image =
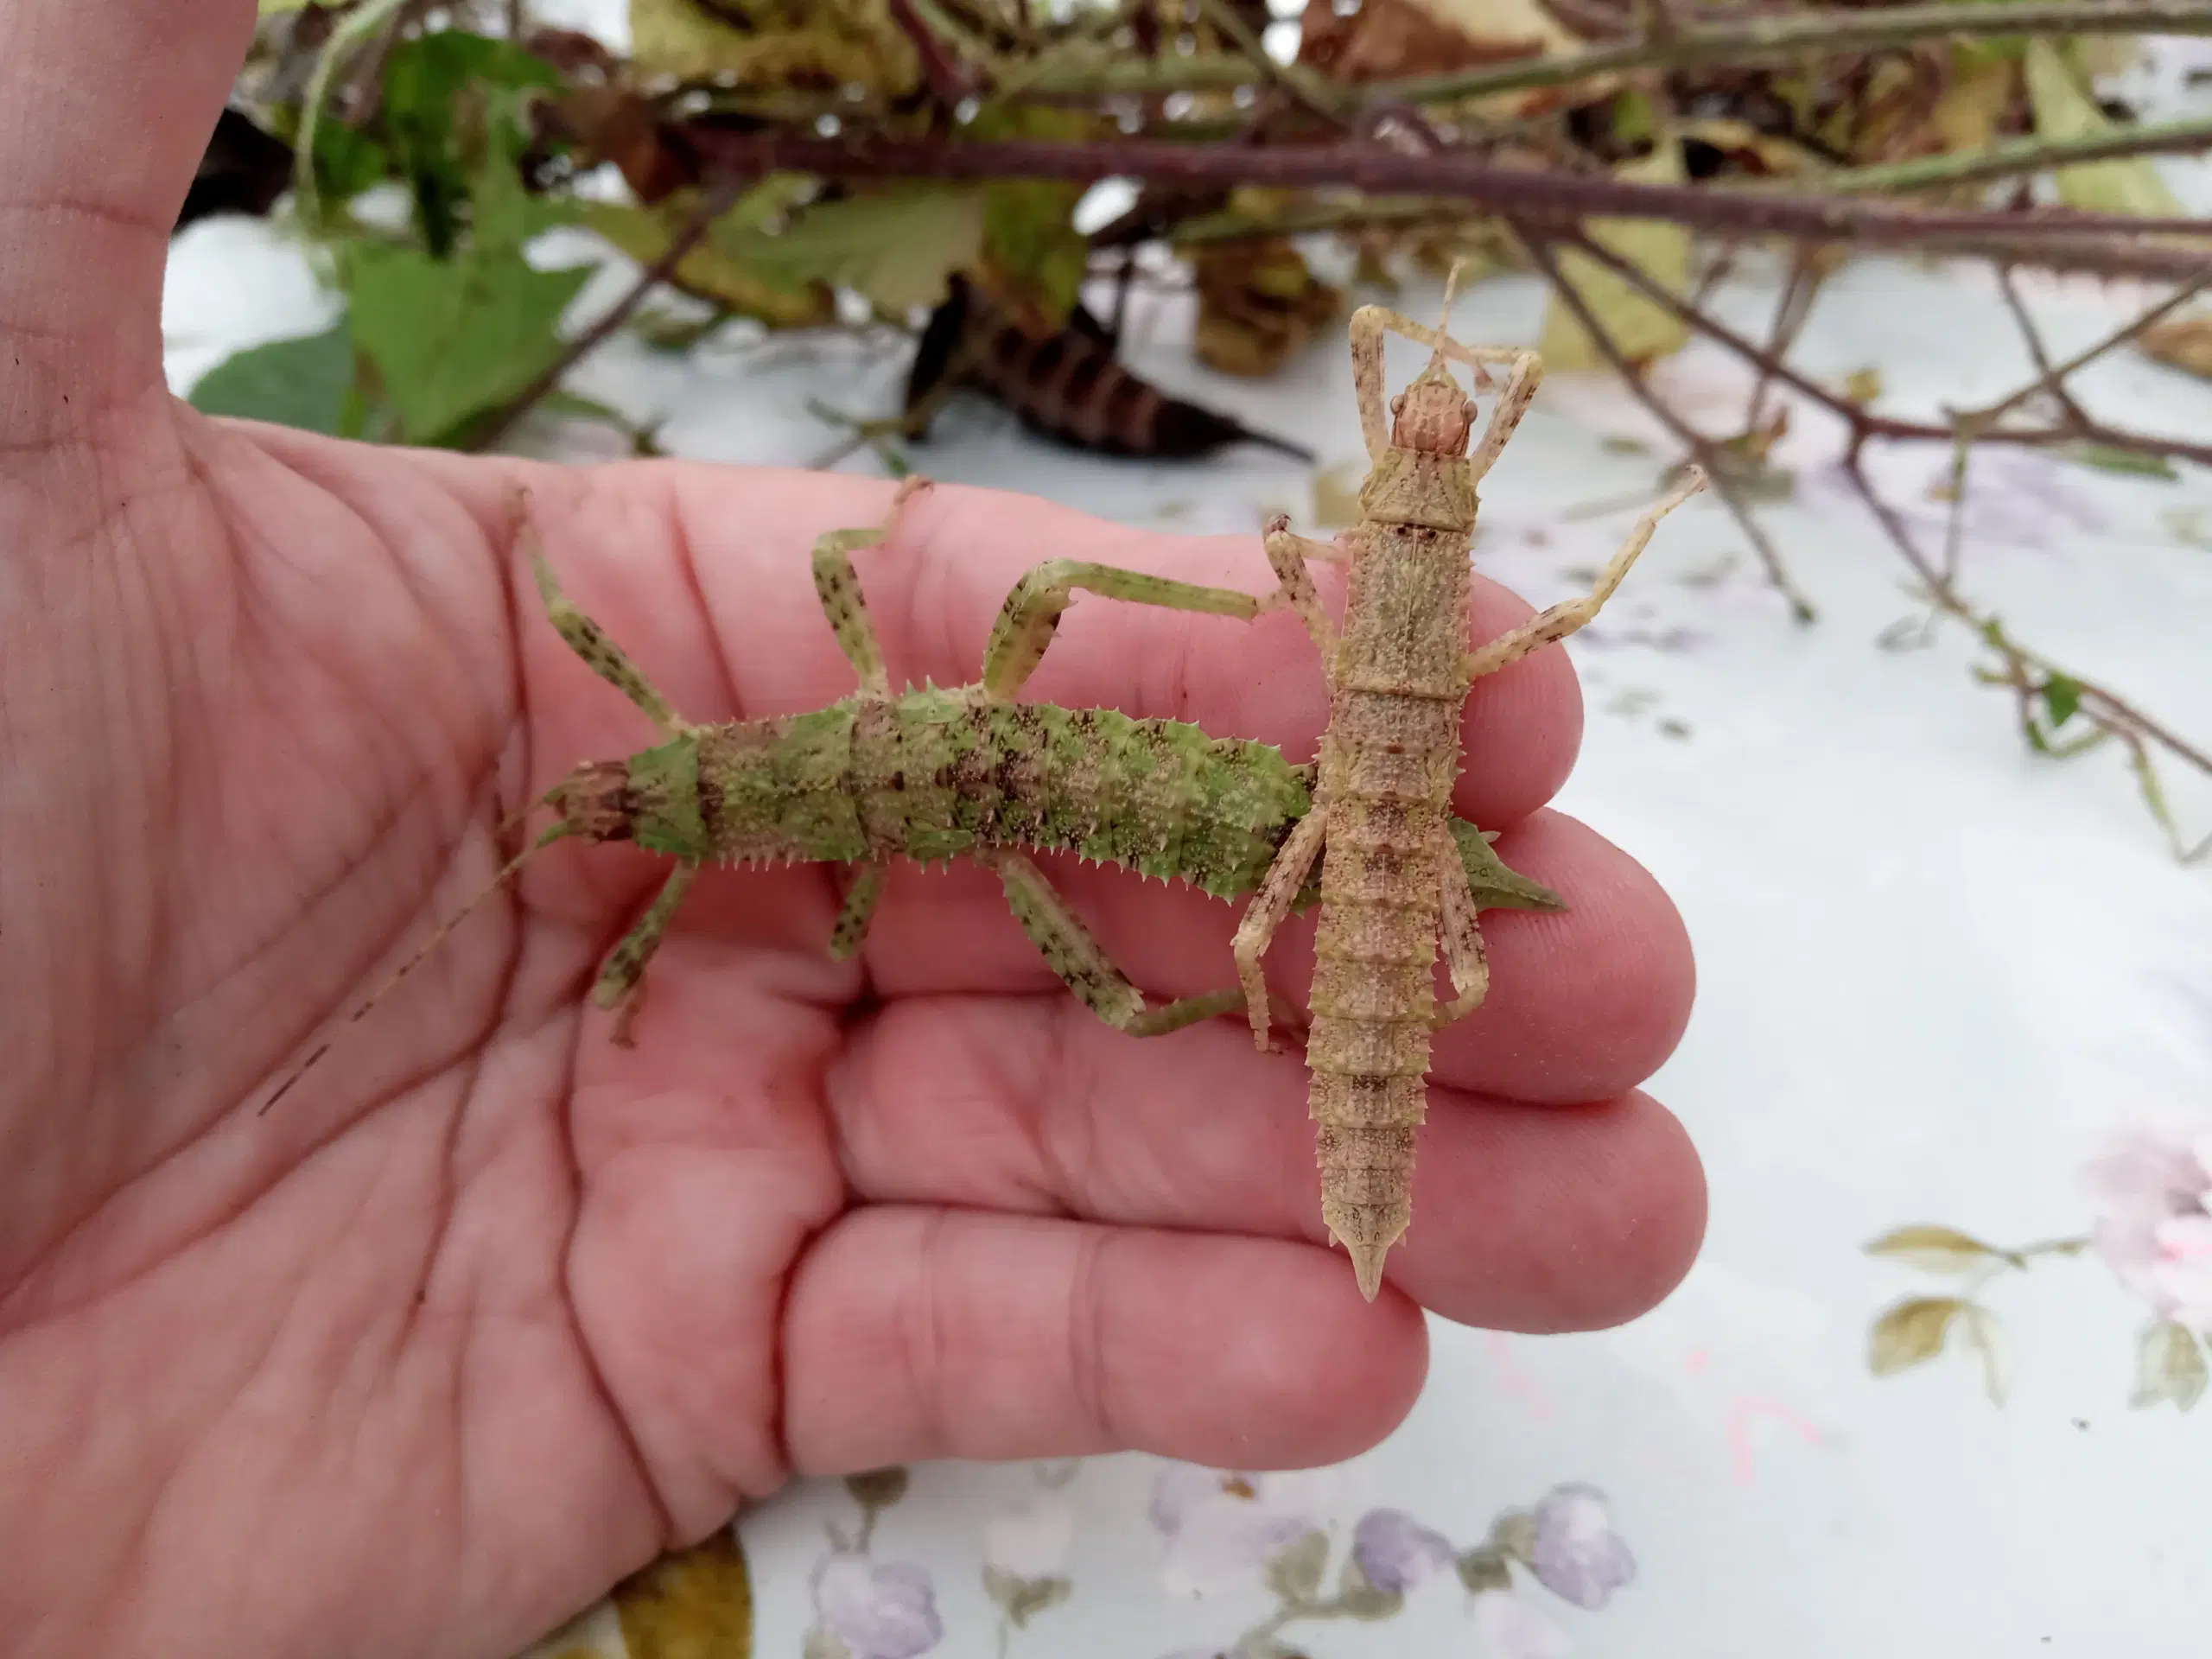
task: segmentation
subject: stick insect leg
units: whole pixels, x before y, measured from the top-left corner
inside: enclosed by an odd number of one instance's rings
[[[1270,518],[1263,537],[1264,548],[1285,595],[1303,622],[1327,670],[1334,666],[1338,642],[1337,628],[1324,609],[1306,562],[1313,558],[1333,559],[1344,556],[1344,551],[1334,544],[1320,543],[1290,531],[1287,514]]]
[[[1059,559],[1040,564],[1028,572],[1008,594],[985,649],[982,683],[986,696],[999,702],[1015,696],[1043,657],[1062,614],[1078,589],[1127,601],[1173,609],[1251,619],[1268,607],[1265,600],[1235,590],[1199,586],[1083,561]]]
[[[1532,403],[1544,372],[1541,356],[1532,351],[1520,351],[1512,354],[1507,383],[1498,396],[1482,439],[1471,457],[1472,476],[1478,484],[1494,465]]]
[[[1325,842],[1327,808],[1317,803],[1284,842],[1242,919],[1232,943],[1248,1014],[1257,1046],[1264,1052],[1269,1046],[1269,1000],[1261,963],[1281,921],[1288,914]]]
[[[668,925],[690,889],[701,865],[697,859],[679,861],[649,909],[610,954],[594,988],[593,1001],[597,1007],[615,1011],[616,1017],[612,1040],[620,1046],[632,1046],[630,1031],[643,996],[645,970],[659,946]]]
[[[1236,1009],[1243,1001],[1242,991],[1232,990],[1185,998],[1149,1007],[1143,995],[1116,968],[1039,869],[1022,855],[1001,852],[986,860],[998,874],[1014,915],[1056,973],[1086,1006],[1109,1025],[1127,1034],[1141,1037],[1162,1035]]]
[[[1684,482],[1640,518],[1588,594],[1552,606],[1519,626],[1469,655],[1465,662],[1470,681],[1497,671],[1540,648],[1571,635],[1596,616],[1649,541],[1660,519],[1707,486],[1703,471],[1693,467]]]
[[[930,486],[927,480],[914,475],[900,482],[886,517],[875,526],[830,531],[818,537],[812,554],[813,577],[821,605],[841,647],[857,674],[863,695],[888,697],[889,683],[881,650],[868,615],[850,556],[859,549],[880,543],[892,536],[902,510],[912,497]]]
[[[1439,1027],[1453,1023],[1473,1011],[1485,997],[1490,978],[1486,950],[1478,923],[1478,906],[1459,845],[1447,829],[1439,829],[1434,844],[1441,893],[1440,930],[1446,959],[1457,997],[1433,1017]]]
[[[1355,311],[1348,325],[1363,435],[1371,462],[1378,462],[1389,444],[1389,416],[1384,393],[1384,335],[1395,332],[1474,370],[1477,391],[1489,389],[1488,367],[1512,364],[1528,353],[1519,349],[1466,345],[1442,332],[1386,307],[1366,305]]]
[[[883,864],[869,862],[859,864],[832,931],[830,955],[834,961],[847,961],[857,955],[865,940],[875,909],[885,886],[887,873]]]
[[[526,499],[518,508],[518,532],[531,562],[537,584],[549,619],[565,642],[596,673],[624,694],[665,734],[673,736],[688,729],[687,723],[601,626],[571,601],[562,590],[528,518]]]

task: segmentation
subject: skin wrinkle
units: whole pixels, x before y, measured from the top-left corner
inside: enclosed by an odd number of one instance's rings
[[[937,1458],[957,1457],[962,1451],[952,1433],[943,1395],[949,1375],[944,1357],[950,1351],[944,1323],[945,1313],[938,1287],[952,1212],[947,1206],[936,1205],[924,1211],[917,1248],[912,1251],[914,1294],[907,1300],[906,1317],[899,1321],[900,1349],[906,1367],[907,1392],[918,1406],[922,1420],[917,1440],[923,1455]]]
[[[1117,1236],[1096,1226],[1087,1229],[1079,1243],[1067,1300],[1068,1315],[1067,1358],[1072,1390],[1082,1414],[1098,1436],[1097,1444],[1116,1449],[1138,1443],[1122,1435],[1109,1404],[1111,1390],[1105,1380],[1103,1354],[1104,1276],[1100,1271],[1105,1254]]]

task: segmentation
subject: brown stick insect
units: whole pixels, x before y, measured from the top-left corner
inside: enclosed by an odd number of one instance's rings
[[[1294,534],[1279,515],[1265,535],[1268,559],[1321,655],[1331,695],[1331,723],[1321,741],[1313,804],[1287,838],[1236,931],[1234,948],[1256,1041],[1268,1047],[1270,1020],[1261,958],[1325,849],[1306,1052],[1328,1230],[1349,1251],[1363,1295],[1378,1294],[1385,1256],[1409,1224],[1414,1130],[1424,1121],[1432,1032],[1479,1006],[1490,976],[1470,887],[1448,832],[1463,706],[1471,683],[1575,632],[1599,613],[1667,514],[1706,484],[1698,468],[1639,520],[1588,594],[1554,605],[1478,650],[1467,650],[1478,489],[1527,410],[1543,373],[1533,350],[1468,346],[1392,310],[1367,305],[1351,318],[1351,345],[1363,438],[1372,467],[1359,494],[1363,518],[1332,545]],[[1382,349],[1389,332],[1432,347],[1428,365],[1384,406]],[[1342,629],[1324,609],[1306,565],[1314,557],[1350,565]],[[1476,391],[1494,390],[1490,368],[1506,371],[1488,425],[1470,454],[1478,408],[1451,373],[1453,360],[1472,369]],[[1433,988],[1440,934],[1456,999],[1439,1009]],[[1445,324],[1459,274],[1446,279]]]

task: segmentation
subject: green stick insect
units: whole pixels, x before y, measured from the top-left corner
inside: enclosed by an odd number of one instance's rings
[[[626,1045],[652,956],[700,871],[709,863],[829,862],[853,866],[855,876],[829,944],[833,957],[849,959],[861,949],[891,860],[976,859],[997,874],[1017,921],[1075,995],[1111,1027],[1134,1036],[1159,1036],[1246,1006],[1241,988],[1154,1004],[1118,969],[1029,855],[1055,850],[1191,885],[1224,899],[1255,891],[1312,803],[1315,772],[1262,742],[1212,737],[1196,724],[1016,701],[1077,593],[1250,620],[1281,601],[1065,558],[1035,566],[1008,594],[986,645],[982,677],[969,685],[893,691],[851,560],[855,550],[885,540],[922,480],[908,480],[880,525],[823,534],[813,550],[813,578],[826,618],[860,682],[855,694],[810,713],[708,724],[687,722],[606,632],[563,594],[522,512],[517,516],[550,620],[573,651],[658,727],[663,741],[628,758],[580,765],[537,801],[557,819],[356,1009],[357,1020],[537,850],[560,839],[631,842],[674,861],[662,890],[606,960],[591,995],[616,1016],[613,1039]],[[1564,910],[1559,895],[1508,868],[1475,825],[1459,819],[1449,826],[1475,903],[1484,908]],[[270,1097],[272,1107],[330,1047],[324,1042]],[[1299,902],[1319,899],[1318,874]]]

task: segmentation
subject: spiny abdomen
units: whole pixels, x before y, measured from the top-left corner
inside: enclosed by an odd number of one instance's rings
[[[1439,700],[1344,693],[1323,748],[1321,777],[1330,813],[1306,1052],[1325,1223],[1351,1255],[1363,1293],[1373,1295],[1384,1255],[1409,1224],[1414,1132],[1424,1120],[1440,899],[1436,849],[1457,762],[1458,707]],[[1423,728],[1442,728],[1448,719],[1451,738],[1440,749]]]
[[[877,853],[933,861],[992,846],[1068,851],[1162,878],[1179,878],[1224,899],[1255,887],[1290,826],[1311,806],[1306,774],[1265,744],[1212,738],[1195,724],[1133,718],[1115,711],[982,701],[965,691],[922,690],[861,708],[854,734],[850,780],[868,838]]]

